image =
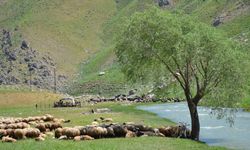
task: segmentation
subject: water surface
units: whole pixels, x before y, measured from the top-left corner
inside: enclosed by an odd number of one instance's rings
[[[235,149],[250,150],[250,113],[241,111],[239,111],[235,114],[236,116],[233,127],[230,127],[230,124],[224,119],[217,120],[215,116],[210,115],[211,109],[206,107],[199,107],[198,109],[201,129],[200,134],[200,140],[205,142],[209,145],[216,146],[222,146]],[[184,122],[190,124],[190,117],[188,108],[186,103],[172,103],[170,104],[161,104],[149,106],[139,106],[138,109],[144,110],[158,114],[161,117],[167,118],[175,122]]]

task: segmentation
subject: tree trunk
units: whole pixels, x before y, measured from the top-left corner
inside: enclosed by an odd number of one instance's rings
[[[191,134],[191,139],[199,141],[197,140],[199,140],[200,128],[199,118],[197,109],[197,105],[192,102],[188,102],[189,111],[190,111],[192,129]]]

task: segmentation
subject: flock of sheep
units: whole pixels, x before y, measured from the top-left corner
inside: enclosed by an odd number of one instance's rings
[[[173,137],[190,138],[190,130],[186,128],[186,126],[182,124],[175,126],[162,127],[158,128],[154,128],[147,126],[130,122],[125,123],[121,124],[112,123],[112,118],[103,118],[97,119],[90,125],[84,126],[66,127],[62,127],[62,124],[66,121],[63,119],[59,119],[55,118],[51,115],[46,115],[44,116],[33,117],[23,118],[0,118],[0,139],[2,139],[2,142],[15,142],[18,140],[29,138],[33,138],[37,141],[44,141],[47,136],[53,136],[60,140],[66,140],[71,139],[75,141],[87,140],[91,140],[103,138],[113,138],[122,137],[126,138],[137,137],[153,136],[166,137]],[[99,123],[102,122],[102,124]]]

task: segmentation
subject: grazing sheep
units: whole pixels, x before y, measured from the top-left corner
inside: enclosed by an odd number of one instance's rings
[[[124,136],[127,138],[129,138],[136,137],[136,133],[131,131],[127,131],[126,135]]]
[[[26,137],[30,138],[34,138],[39,137],[40,133],[41,133],[39,129],[33,128],[29,128],[25,129],[26,131]]]
[[[55,131],[55,138],[58,138],[63,135],[63,133],[62,135],[63,129],[61,128],[57,128]]]
[[[3,137],[2,140],[2,142],[8,142],[13,143],[11,142],[16,142],[17,140],[13,138],[6,136],[8,137]]]
[[[26,134],[25,130],[21,129],[15,129],[14,131],[14,135],[15,139],[24,139],[25,138],[25,134]]]
[[[44,132],[42,133],[46,132],[46,128],[45,124],[42,123],[37,125],[34,127],[40,130],[40,132]]]

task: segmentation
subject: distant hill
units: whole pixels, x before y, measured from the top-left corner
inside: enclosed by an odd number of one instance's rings
[[[7,29],[11,32],[17,32],[21,35],[14,38],[14,44],[19,45],[22,40],[27,40],[31,47],[40,53],[49,55],[55,62],[58,72],[70,77],[76,77],[74,81],[70,86],[70,93],[75,94],[80,94],[84,92],[91,93],[99,93],[100,89],[104,92],[119,91],[127,88],[122,86],[127,82],[120,70],[119,66],[116,62],[114,52],[114,44],[112,40],[115,34],[119,29],[125,18],[130,16],[137,11],[144,11],[145,9],[154,5],[159,6],[166,11],[181,12],[191,15],[201,21],[221,30],[225,31],[229,38],[233,38],[239,41],[249,49],[250,27],[250,0],[83,0],[0,0],[0,29]],[[105,75],[101,76],[97,75],[101,72],[105,72]]]

